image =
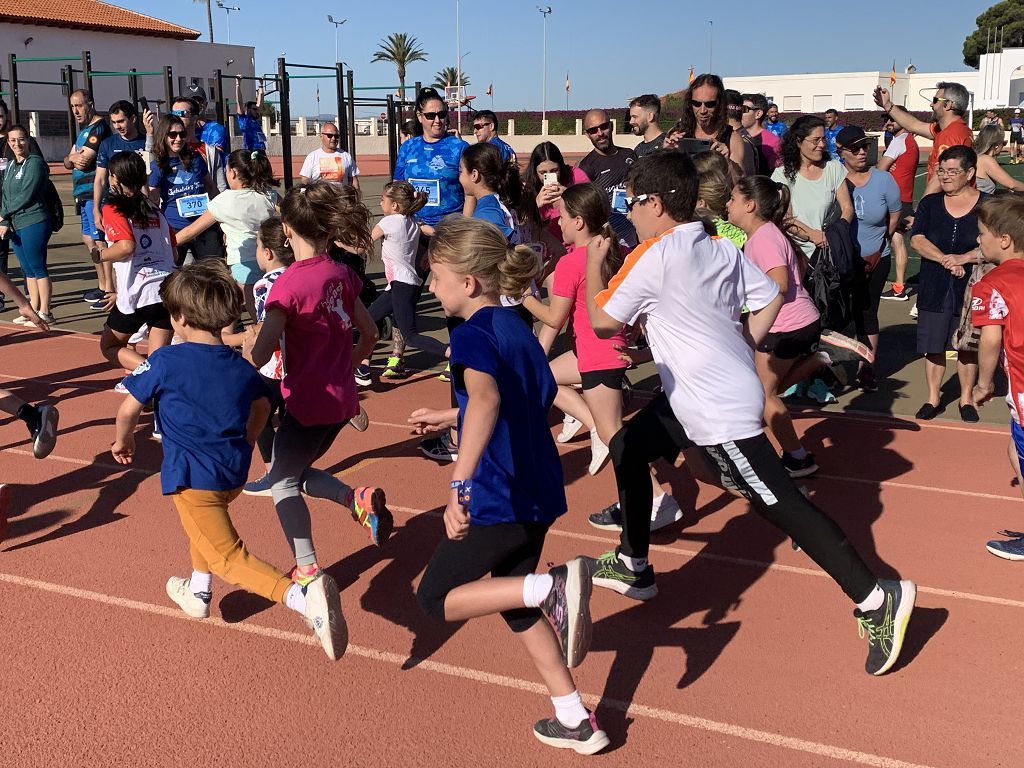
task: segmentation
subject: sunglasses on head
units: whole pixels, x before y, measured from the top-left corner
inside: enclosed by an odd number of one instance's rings
[[[167,132],[167,136],[172,139],[177,138],[182,138],[186,135],[185,131],[174,131],[172,130]]]
[[[611,121],[607,121],[602,123],[585,129],[585,132],[589,135],[595,135],[600,132],[609,130],[611,127]]]
[[[717,100],[703,101],[693,100],[691,103],[694,108],[699,108],[703,107],[709,109],[714,109],[717,105]]]
[[[423,112],[421,113],[424,119],[431,122],[435,120],[439,119],[443,120],[447,118],[449,113],[447,109],[439,111],[433,112]]]

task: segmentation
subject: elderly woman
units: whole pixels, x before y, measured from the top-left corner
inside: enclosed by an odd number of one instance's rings
[[[710,150],[720,153],[730,161],[730,173],[734,182],[745,175],[753,175],[755,171],[755,160],[752,146],[743,140],[742,136],[728,125],[724,84],[719,76],[711,74],[700,74],[683,95],[682,115],[678,123],[680,129],[679,138],[690,138],[708,141]],[[677,142],[677,138],[673,137],[673,147]]]
[[[1024,183],[1013,178],[1001,167],[998,161],[998,156],[1005,147],[1005,134],[1001,126],[991,124],[982,128],[974,139],[974,149],[977,156],[976,186],[979,191],[988,194],[994,193],[998,185],[1016,192],[1024,191]]]
[[[945,370],[946,351],[951,347],[952,335],[958,323],[972,266],[982,259],[977,248],[978,224],[975,209],[986,196],[973,186],[977,162],[974,149],[958,145],[946,149],[938,158],[937,174],[942,191],[925,196],[918,205],[910,243],[921,258],[918,293],[917,352],[924,355],[928,398],[915,415],[919,419],[931,419],[940,413],[940,390]],[[977,378],[977,353],[960,351],[957,360],[957,369],[960,385],[959,413],[964,422],[975,422],[980,419],[972,400],[972,389]]]
[[[49,177],[48,167],[42,157],[30,153],[30,138],[26,129],[19,125],[14,125],[7,131],[6,138],[13,157],[7,163],[2,179],[2,195],[0,199],[0,240],[9,239],[26,279],[31,306],[47,325],[55,323],[51,311],[52,284],[47,267],[47,247],[52,231],[46,204],[47,184]],[[13,321],[19,324],[32,324],[27,318],[19,317]]]

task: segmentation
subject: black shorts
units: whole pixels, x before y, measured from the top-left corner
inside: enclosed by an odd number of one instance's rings
[[[1010,143],[1018,145],[1024,143],[1024,134],[1017,132],[1011,132],[1010,137]]]
[[[787,332],[769,333],[757,348],[759,352],[770,353],[780,359],[794,359],[812,354],[816,350],[820,337],[821,328],[820,319],[802,328]]]
[[[136,333],[145,325],[155,329],[172,330],[169,312],[162,303],[158,303],[136,308],[135,312],[127,315],[119,311],[116,305],[109,313],[106,325],[113,331],[123,334],[132,335]]]
[[[613,390],[621,390],[625,374],[626,368],[618,368],[614,369],[608,369],[580,372],[582,387],[584,391],[592,389],[600,385],[605,386]]]

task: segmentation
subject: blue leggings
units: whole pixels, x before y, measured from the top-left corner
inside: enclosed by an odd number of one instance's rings
[[[48,219],[32,225],[11,231],[10,241],[25,277],[34,279],[49,278],[46,262],[48,241],[51,235],[51,227]]]

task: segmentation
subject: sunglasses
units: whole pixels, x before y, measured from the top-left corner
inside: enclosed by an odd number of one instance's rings
[[[585,129],[585,132],[589,135],[595,135],[598,133],[609,130],[612,125],[610,121],[607,121],[602,123]]]
[[[447,118],[449,113],[448,110],[441,110],[443,111],[431,112],[422,112],[421,114],[423,118],[430,122],[438,119],[443,120]]]
[[[492,124],[489,123],[474,123],[473,126],[474,131],[478,131],[483,129]]]
[[[321,135],[325,138],[331,139],[335,139],[339,138],[339,134],[335,133],[321,133]]]
[[[936,96],[932,98],[932,105],[934,105],[940,102],[950,102],[950,100],[946,98],[940,98]]]
[[[709,109],[713,109],[717,106],[718,100],[704,101],[693,100],[691,103],[693,108],[699,108],[703,107]]]
[[[167,136],[172,139],[177,138],[182,138],[187,134],[183,131],[168,131]]]
[[[628,196],[623,199],[627,209],[627,212],[631,212],[634,206],[645,202],[655,196],[662,196],[665,194],[671,194],[676,192],[675,188],[663,193],[646,193],[631,197]]]
[[[189,110],[185,109],[171,109],[171,114],[178,117],[183,117],[189,115]]]
[[[867,153],[867,144],[860,144],[856,146],[842,147],[842,149],[853,154]]]

